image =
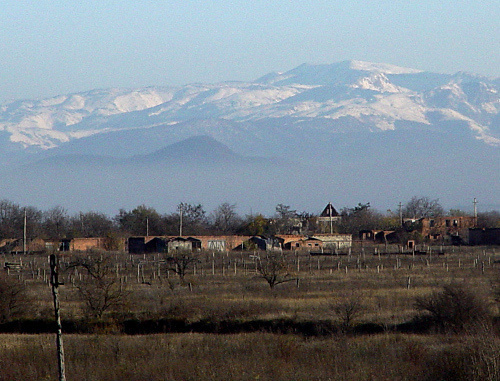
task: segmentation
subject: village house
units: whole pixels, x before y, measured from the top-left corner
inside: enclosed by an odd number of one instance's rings
[[[283,248],[286,250],[308,250],[322,248],[323,244],[324,243],[320,240],[316,238],[306,237],[302,237],[294,240],[290,240],[285,243]]]
[[[2,239],[0,242],[0,252],[11,254],[18,253],[23,253],[24,249],[28,253],[40,253],[46,251],[46,244],[45,240],[41,239],[28,239],[25,246],[23,242],[23,239],[19,238],[20,239]]]
[[[452,243],[462,243],[467,241],[469,229],[475,227],[476,223],[476,218],[467,216],[451,216],[449,217],[445,217],[425,218],[421,219],[421,234],[425,237],[431,240],[443,240],[450,239]]]
[[[283,248],[283,244],[284,240],[278,237],[274,236],[270,237],[262,236],[253,236],[249,238],[249,239],[242,243],[242,249],[258,250],[267,251],[281,251]]]
[[[395,231],[391,230],[361,230],[359,233],[359,239],[363,241],[367,241],[380,244],[391,243],[397,242],[398,238]]]
[[[185,250],[204,250],[218,252],[229,251],[241,247],[242,243],[248,240],[252,236],[242,236],[235,235],[231,236],[185,236],[181,237],[177,236],[151,236],[129,237],[127,245],[128,252],[132,254],[140,254],[158,252],[167,252],[170,250],[177,250],[183,247]]]
[[[323,248],[333,250],[337,250],[348,249],[352,247],[352,235],[348,234],[315,234],[310,238],[321,240]]]
[[[414,219],[406,219],[403,221],[405,228],[418,231],[422,236],[428,240],[446,242],[454,244],[462,244],[468,242],[469,229],[475,227],[477,222],[476,217],[466,216],[443,216],[439,217]]]

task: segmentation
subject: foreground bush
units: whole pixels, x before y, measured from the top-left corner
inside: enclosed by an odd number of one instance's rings
[[[0,273],[0,323],[3,323],[21,317],[26,313],[29,302],[26,288],[24,284],[16,279],[8,276],[4,273]]]
[[[415,308],[422,313],[426,318],[430,319],[431,324],[438,330],[442,332],[452,332],[456,333],[465,332],[473,332],[490,325],[493,320],[486,301],[471,291],[467,290],[464,286],[456,284],[452,284],[444,286],[442,291],[432,293],[431,295],[416,298],[415,304]]]

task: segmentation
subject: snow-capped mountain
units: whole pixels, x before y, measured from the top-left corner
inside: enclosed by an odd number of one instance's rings
[[[500,158],[500,80],[460,72],[452,75],[433,73],[391,65],[356,61],[349,61],[326,65],[305,64],[284,73],[270,73],[252,82],[227,82],[215,84],[192,84],[172,88],[102,89],[38,100],[23,100],[0,105],[0,195],[15,201],[42,206],[63,205],[74,210],[96,209],[111,213],[122,207],[133,207],[140,203],[165,206],[188,200],[205,203],[209,208],[225,201],[239,204],[245,210],[268,212],[278,203],[290,203],[294,208],[314,211],[332,200],[339,207],[370,201],[376,207],[389,208],[418,194],[441,199],[450,206],[460,206],[476,197],[485,205],[500,207],[500,180],[498,173]]]
[[[499,121],[500,101],[498,81],[466,73],[452,75],[431,73],[392,65],[355,61],[348,61],[329,65],[303,65],[284,73],[271,73],[250,83],[230,82],[215,84],[193,84],[175,88],[107,89],[60,96],[48,99],[17,101],[0,106],[0,132],[15,146],[48,149],[62,146],[70,142],[98,134],[105,134],[119,131],[144,129],[160,126],[169,132],[170,138],[165,143],[200,134],[211,135],[230,145],[241,144],[241,135],[234,130],[242,130],[255,138],[268,135],[262,128],[267,124],[287,126],[283,134],[294,135],[293,129],[301,130],[312,124],[318,126],[312,133],[326,135],[355,128],[373,132],[402,128],[449,129],[453,123],[472,132],[475,137],[491,145],[500,145],[500,125]],[[188,122],[198,126],[201,120],[210,121],[210,127],[201,131],[195,126],[187,126]]]

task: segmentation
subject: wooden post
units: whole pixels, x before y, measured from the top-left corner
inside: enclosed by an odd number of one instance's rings
[[[56,257],[53,253],[50,257],[50,262],[51,276],[50,281],[52,288],[53,299],[54,303],[55,317],[57,327],[56,338],[57,353],[58,361],[59,381],[66,381],[65,374],[64,351],[62,335],[62,327],[60,315],[60,309],[58,295],[58,288],[60,284],[58,278],[58,267],[56,261]]]

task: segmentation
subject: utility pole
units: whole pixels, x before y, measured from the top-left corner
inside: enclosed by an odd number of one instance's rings
[[[147,215],[146,220],[146,236],[149,237],[149,218]]]
[[[23,235],[23,254],[26,255],[27,249],[27,212],[25,207],[24,209],[24,216]]]
[[[180,223],[179,224],[179,236],[182,237],[183,219],[183,205],[181,202],[179,205],[179,206]]]
[[[84,232],[84,223],[83,214],[84,213],[80,212],[80,217],[81,229],[82,235],[86,237],[85,233]]]
[[[55,317],[57,327],[56,338],[57,353],[58,361],[59,381],[66,381],[65,372],[64,351],[62,335],[62,327],[60,315],[60,309],[58,295],[58,287],[63,283],[59,283],[58,276],[58,265],[55,254],[50,254],[50,266],[51,274],[50,281],[52,289],[53,299],[54,303]]]
[[[328,206],[329,208],[330,225],[330,234],[333,234],[333,228],[332,211],[333,207],[332,206],[331,201]]]
[[[402,204],[400,201],[398,206],[399,208],[399,215],[400,223],[401,227],[403,227],[403,223],[402,210]]]
[[[474,213],[474,227],[478,226],[477,225],[477,202],[476,198],[473,199]]]

